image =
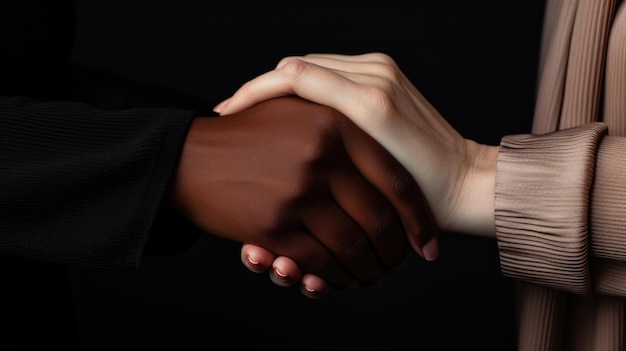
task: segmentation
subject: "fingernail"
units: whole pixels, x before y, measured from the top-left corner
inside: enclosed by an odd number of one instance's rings
[[[282,279],[284,279],[288,277],[288,275],[280,271],[279,269],[275,269],[274,272],[275,270],[276,275]]]
[[[223,111],[230,101],[230,98],[227,99],[221,102],[213,108],[213,111],[217,113],[221,113]]]
[[[422,248],[422,250],[424,257],[427,261],[432,261],[438,258],[439,254],[439,250],[437,238],[436,237],[432,237]]]
[[[311,299],[318,299],[320,296],[319,292],[317,290],[310,288],[307,286],[303,284],[301,287],[301,291],[303,295]]]
[[[247,257],[247,261],[253,266],[258,266],[260,262],[251,256],[250,255]]]

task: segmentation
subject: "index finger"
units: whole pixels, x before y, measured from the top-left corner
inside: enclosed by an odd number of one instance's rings
[[[296,95],[319,104],[329,106],[347,114],[343,108],[347,99],[352,97],[344,94],[350,91],[353,82],[330,69],[324,68],[303,60],[293,58],[279,68],[265,73],[243,84],[230,98],[216,106],[214,111],[224,115],[235,113],[256,104],[269,99],[290,95]]]

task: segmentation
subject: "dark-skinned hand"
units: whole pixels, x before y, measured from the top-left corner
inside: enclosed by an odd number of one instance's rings
[[[423,200],[420,190],[410,174],[384,148],[347,118],[333,109],[291,96],[268,100],[231,115],[219,117],[198,117],[192,122],[169,193],[169,203],[204,231],[234,241],[257,245],[277,255],[292,258],[305,273],[317,275],[334,287],[371,286],[379,281],[383,273],[401,264],[408,248],[407,234],[423,245],[436,235],[431,212]]]

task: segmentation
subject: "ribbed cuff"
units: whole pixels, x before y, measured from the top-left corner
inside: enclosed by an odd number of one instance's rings
[[[607,127],[601,123],[594,123],[535,136],[530,134],[507,136],[502,139],[499,152],[496,179],[495,208],[495,221],[501,268],[504,275],[527,282],[585,295],[590,293],[592,285],[589,266],[588,231],[589,193],[593,179],[596,151],[600,138],[607,133]]]

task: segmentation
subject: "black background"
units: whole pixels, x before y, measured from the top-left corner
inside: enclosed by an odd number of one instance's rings
[[[530,131],[543,7],[543,1],[506,1],[330,2],[241,2],[219,3],[204,1],[77,1],[77,25],[73,60],[82,65],[140,82],[145,82],[192,96],[196,100],[180,106],[209,110],[247,80],[270,69],[284,56],[320,52],[353,54],[378,51],[390,54],[419,89],[465,137],[496,146],[502,135]],[[411,252],[401,272],[386,278],[381,286],[371,291],[335,291],[324,299],[314,301],[303,297],[297,289],[281,288],[271,283],[267,275],[250,273],[239,261],[240,245],[203,235],[191,249],[180,254],[146,258],[138,271],[110,271],[71,267],[66,270],[71,299],[54,301],[59,311],[72,311],[69,316],[56,319],[35,309],[22,323],[40,326],[44,334],[20,336],[68,341],[69,346],[89,350],[107,350],[124,344],[143,349],[172,344],[177,350],[192,349],[270,348],[283,349],[439,350],[454,347],[510,350],[515,348],[515,284],[500,274],[496,241],[451,233],[440,236],[441,256],[437,261],[427,263]],[[62,289],[57,282],[41,281],[41,289]],[[186,231],[184,226],[158,224],[171,231]],[[111,96],[125,92],[117,89]],[[115,84],[102,89],[115,89]]]

